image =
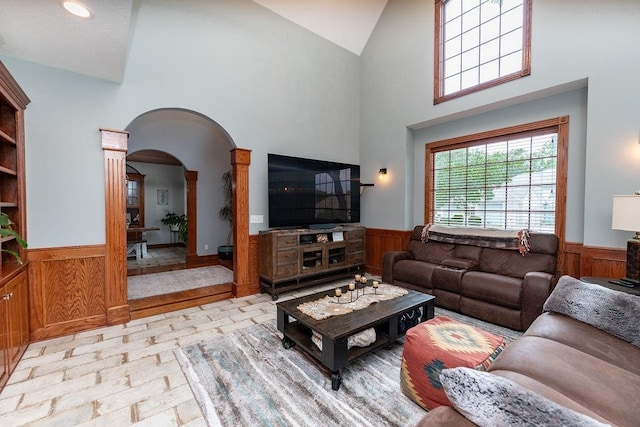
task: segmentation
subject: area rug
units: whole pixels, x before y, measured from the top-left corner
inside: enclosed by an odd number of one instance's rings
[[[338,391],[333,391],[328,370],[297,348],[284,349],[281,343],[282,335],[271,321],[175,350],[175,354],[205,417],[209,426],[261,425],[268,426],[402,426],[415,425],[426,412],[400,392],[400,369],[403,346],[403,339],[354,361],[342,370],[343,381]],[[447,315],[504,336],[510,342],[519,337],[522,333],[436,308],[436,315]]]
[[[222,266],[217,265],[190,269],[185,269],[128,277],[128,299],[138,299],[156,295],[160,295],[203,287],[232,282],[233,280],[233,272]]]
[[[242,425],[263,426],[405,426],[417,424],[425,412],[400,392],[399,383],[402,342],[397,342],[354,361],[342,370],[343,382],[338,391],[332,390],[329,372],[297,348],[284,349],[281,343],[281,336],[271,321],[174,351],[207,421],[210,426],[238,426]]]

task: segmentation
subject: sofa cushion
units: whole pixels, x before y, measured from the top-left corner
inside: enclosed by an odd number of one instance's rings
[[[559,243],[559,239],[555,234],[547,233],[537,233],[531,232],[528,237],[528,241],[530,252],[535,253],[546,254],[555,256],[557,254]]]
[[[393,267],[393,278],[395,283],[397,281],[410,283],[427,288],[432,288],[432,277],[434,269],[438,268],[437,264],[413,260],[402,260],[395,263]]]
[[[474,271],[466,272],[462,278],[460,292],[462,296],[506,307],[519,309],[521,306],[522,279],[492,274],[484,272]]]
[[[551,312],[547,312],[539,316],[525,332],[525,336],[532,336],[549,339],[577,349],[592,356],[634,373],[640,376],[640,351],[633,345],[601,330],[567,316]]]
[[[458,244],[455,249],[454,252],[456,258],[462,258],[472,260],[479,262],[482,249],[481,247],[468,245]]]
[[[441,261],[441,265],[457,269],[466,270],[476,270],[478,267],[478,261],[470,259],[462,258],[448,258]]]
[[[560,278],[555,288],[544,304],[543,309],[547,311],[551,311],[566,315],[591,325],[640,347],[640,299],[636,296],[597,285],[584,282],[566,275]]]
[[[617,425],[629,425],[629,420],[640,420],[640,405],[634,404],[640,385],[640,376],[577,349],[551,339],[525,335],[514,343],[508,346],[489,368],[489,372],[506,371],[532,379],[575,403],[576,407],[584,407]],[[591,338],[588,333],[584,337],[585,341]]]
[[[424,243],[413,240],[409,242],[408,250],[416,260],[439,264],[443,260],[449,258],[454,258],[454,252],[455,246],[454,244],[434,242],[428,242]]]
[[[558,404],[505,378],[466,368],[455,368],[442,371],[440,377],[447,396],[457,410],[461,412],[465,417],[480,426],[519,426],[542,425],[573,426],[602,426],[606,425],[594,419]]]
[[[479,270],[485,272],[519,278],[524,278],[527,272],[536,271],[554,274],[556,267],[556,257],[552,255],[530,252],[525,255],[521,255],[518,251],[513,251],[489,248],[484,248],[481,254]]]

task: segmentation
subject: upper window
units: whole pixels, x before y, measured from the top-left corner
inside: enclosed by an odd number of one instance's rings
[[[435,86],[434,103],[438,103],[522,77],[530,74],[530,62],[531,0],[436,0],[435,69]]]

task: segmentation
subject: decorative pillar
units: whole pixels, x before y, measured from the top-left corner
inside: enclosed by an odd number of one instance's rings
[[[188,235],[187,244],[186,266],[188,267],[198,263],[197,248],[197,189],[198,171],[185,171],[185,176],[187,183],[187,237]]]
[[[251,157],[251,150],[237,148],[231,150],[231,161],[233,172],[233,190],[232,194],[233,220],[233,276],[234,274],[232,290],[234,297],[241,297],[257,293],[257,289],[251,286],[250,279],[249,246],[249,168]]]
[[[127,278],[126,261],[126,186],[125,182],[126,172],[126,159],[128,132],[118,130],[100,129],[105,162],[105,216],[106,238],[105,273],[105,300],[107,324],[111,325],[125,323],[131,319],[127,299]]]

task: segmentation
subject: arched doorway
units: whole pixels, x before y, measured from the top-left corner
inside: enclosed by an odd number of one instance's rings
[[[126,153],[129,147],[129,132],[102,128],[102,145],[105,155],[106,241],[106,246],[105,269],[107,293],[107,320],[109,324],[121,323],[129,318],[129,307],[126,296],[126,270],[125,255],[126,245],[124,234],[126,223],[124,204],[125,194],[124,190]],[[250,163],[250,150],[238,149],[229,136],[216,122],[198,113],[177,109],[162,109],[146,113],[137,117],[146,119],[150,113],[187,112],[188,119],[202,124],[203,120],[215,124],[220,135],[226,136],[231,145],[230,156],[234,182],[233,213],[233,224],[234,246],[236,254],[248,254],[249,247],[248,206],[248,167]],[[245,295],[250,288],[249,277],[249,261],[247,256],[235,256],[233,263],[233,283],[227,295],[220,295],[219,299]],[[138,120],[136,124],[142,126],[148,120]],[[169,150],[188,150],[186,146]],[[198,305],[198,300],[194,299],[190,305]],[[134,121],[126,128],[131,128]]]
[[[127,204],[126,208],[127,234],[127,273],[128,277],[164,272],[186,268],[187,252],[187,241],[195,239],[196,231],[192,226],[193,235],[189,236],[189,229],[187,219],[185,167],[176,157],[163,151],[145,149],[132,152],[128,151],[126,159]],[[159,295],[168,292],[160,287],[132,293],[131,285],[129,291],[129,299],[142,296]]]

